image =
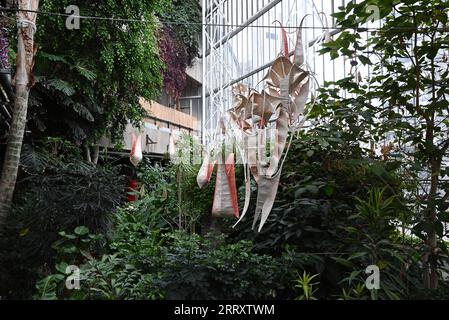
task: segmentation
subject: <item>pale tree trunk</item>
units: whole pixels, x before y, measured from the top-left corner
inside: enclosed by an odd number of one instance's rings
[[[90,149],[89,145],[86,143],[84,144],[85,158],[84,156],[85,160],[86,161],[90,163],[92,161]]]
[[[94,145],[91,151],[91,147],[86,142],[84,145],[84,151],[85,157],[84,155],[85,161],[96,165],[98,162],[100,151],[100,146],[98,145]]]
[[[181,166],[180,164],[177,170],[177,184],[178,208],[178,217],[179,221],[178,222],[179,226],[179,230],[183,230],[182,223],[183,214],[182,211],[182,191],[181,187],[182,175]]]
[[[437,235],[435,229],[433,229],[428,236],[428,240],[429,252],[424,256],[426,257],[425,261],[428,267],[429,268],[425,271],[429,273],[424,275],[425,287],[429,289],[438,289],[438,271],[436,263],[436,259],[438,254],[438,244]],[[433,159],[431,165],[431,183],[427,210],[428,212],[427,218],[427,222],[434,225],[437,221],[436,204],[436,199],[438,195],[438,189],[440,170],[441,164],[440,160]]]
[[[94,163],[96,165],[98,162],[100,151],[100,147],[99,145],[95,145],[94,147],[93,145],[93,152],[92,163]]]
[[[32,71],[34,60],[35,51],[34,40],[35,25],[37,14],[33,12],[18,11],[17,16],[18,33],[17,52],[17,65],[16,74],[13,83],[15,86],[15,93],[14,110],[12,118],[12,124],[9,130],[4,162],[0,182],[0,228],[2,226],[11,206],[14,191],[16,182],[23,139],[25,130],[28,102],[29,90],[33,84]],[[39,4],[39,0],[18,0],[18,9],[37,11]]]

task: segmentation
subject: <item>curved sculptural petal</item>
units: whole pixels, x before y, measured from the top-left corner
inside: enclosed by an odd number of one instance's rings
[[[309,73],[301,68],[294,64],[289,75],[289,93],[292,94],[306,77],[308,77]]]
[[[288,78],[292,67],[292,63],[291,62],[288,58],[284,56],[279,56],[273,63],[269,70],[267,75],[265,79],[268,83],[269,84],[275,87],[280,88],[280,84],[283,79]]]
[[[271,102],[275,100],[274,97],[270,97],[267,93],[264,92],[263,94],[258,93],[254,93],[252,96],[253,108],[253,114],[259,116],[262,122],[261,123],[261,127],[265,127],[268,122],[274,113],[275,111],[275,106]]]
[[[212,175],[215,164],[215,161],[210,161],[210,157],[209,154],[206,154],[201,167],[197,175],[197,183],[200,188],[202,188],[209,183]]]
[[[269,166],[265,174],[270,177],[274,175],[278,169],[278,166],[284,150],[287,140],[289,130],[288,123],[289,118],[287,112],[282,108],[278,108],[278,118],[276,122],[276,131],[275,146],[272,154],[269,161]]]
[[[288,152],[291,141],[287,144],[288,133],[304,112],[309,92],[310,73],[305,63],[302,39],[302,29],[303,19],[297,33],[293,61],[289,57],[287,34],[281,24],[282,38],[282,46],[280,55],[274,60],[264,79],[265,87],[260,93],[244,84],[233,85],[232,91],[234,98],[233,107],[229,109],[227,115],[231,129],[225,127],[225,122],[221,118],[220,123],[221,132],[237,136],[244,141],[245,146],[240,150],[245,172],[245,202],[238,224],[245,215],[250,204],[251,182],[251,175],[258,185],[255,214],[253,224],[253,230],[259,221],[258,232],[262,229],[268,218],[274,203],[279,185],[283,163]],[[234,154],[230,154],[224,163],[217,164],[217,175],[212,212],[213,216],[232,215],[238,217],[237,191],[235,181],[235,171]],[[203,185],[209,181],[211,173],[210,164],[203,164],[198,175],[198,184]],[[271,154],[267,159],[266,155],[267,135],[272,128],[273,121],[275,125],[274,143],[270,143]],[[215,147],[222,159],[221,150],[222,146],[220,141],[220,147]]]
[[[270,213],[274,203],[276,196],[281,174],[281,170],[280,169],[274,177],[261,176],[259,180],[255,214],[252,227],[254,229],[260,217],[258,232],[260,232],[268,217]]]
[[[301,68],[300,65],[293,63],[287,58],[283,56],[279,56],[273,63],[264,79],[266,79],[268,84],[271,86],[280,89],[282,81],[288,81],[288,86],[289,94],[293,93],[298,86],[309,74],[309,72]]]
[[[230,153],[227,158],[226,161],[225,165],[227,180],[228,185],[230,190],[230,194],[231,202],[233,210],[233,213],[236,218],[239,218],[239,212],[237,196],[237,192],[235,176],[235,168],[234,153]]]
[[[251,183],[249,166],[245,165],[246,174],[245,185],[245,194],[244,207],[241,214],[239,219],[238,220],[233,226],[233,228],[242,220],[246,213],[249,207],[250,202],[251,190]]]
[[[217,171],[215,189],[213,202],[212,209],[212,215],[216,217],[227,216],[234,216],[238,217],[237,194],[236,192],[235,177],[233,179],[229,177],[235,171],[228,166],[234,166],[230,163],[226,164],[224,160],[217,164]],[[220,153],[219,158],[223,160],[223,157]],[[230,182],[234,182],[231,186]],[[228,156],[228,161],[230,161]],[[233,156],[233,154],[229,154]]]
[[[309,92],[309,80],[307,80],[307,82],[300,88],[298,92],[295,96],[292,104],[292,108],[291,123],[293,123],[297,120],[300,115],[304,113],[305,107],[307,100]]]

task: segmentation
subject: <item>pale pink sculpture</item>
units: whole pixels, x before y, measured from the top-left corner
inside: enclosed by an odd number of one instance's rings
[[[241,156],[245,171],[245,200],[243,209],[237,225],[245,215],[249,206],[251,189],[250,179],[252,175],[258,187],[253,229],[259,221],[259,232],[265,223],[273,206],[280,180],[283,164],[291,142],[288,138],[289,132],[300,123],[298,118],[303,115],[309,91],[309,84],[310,74],[304,61],[301,27],[298,31],[293,58],[290,61],[286,31],[282,27],[283,43],[281,54],[275,59],[263,80],[266,84],[265,88],[261,93],[242,84],[238,84],[233,88],[234,98],[234,105],[228,112],[226,117],[221,117],[220,126],[223,134],[236,128],[244,141]],[[223,145],[219,145],[220,151],[214,153],[217,160],[217,176],[212,214],[216,216],[238,215],[237,197],[234,174],[234,153],[230,153],[226,158],[221,151]],[[214,165],[211,161],[214,152],[208,152],[205,157],[204,162],[198,174],[198,184],[201,188],[209,182]],[[265,143],[269,130],[275,127],[274,147],[269,157],[267,157]]]
[[[132,145],[130,155],[130,162],[135,166],[137,166],[143,158],[141,142],[141,134],[137,135],[134,133],[132,133]]]

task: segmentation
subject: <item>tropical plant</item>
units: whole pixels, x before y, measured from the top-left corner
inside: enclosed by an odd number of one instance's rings
[[[14,108],[12,118],[11,125],[8,131],[8,136],[3,165],[0,175],[0,229],[4,227],[5,222],[10,210],[14,194],[19,166],[20,156],[26,125],[26,119],[30,90],[34,83],[32,72],[36,47],[34,41],[34,31],[30,24],[35,24],[37,16],[36,11],[39,7],[39,0],[20,0],[16,3],[20,9],[26,8],[31,11],[19,11],[17,15],[17,21],[23,20],[32,22],[19,27],[17,38],[17,57],[15,81]]]
[[[302,275],[298,273],[297,275],[297,279],[295,281],[295,288],[297,288],[301,290],[301,294],[295,299],[300,300],[316,300],[315,295],[318,289],[318,288],[315,287],[320,283],[318,282],[313,282],[314,279],[320,275],[317,274],[311,275],[308,273],[304,271]]]
[[[261,252],[279,256],[288,246],[292,252],[320,256],[319,263],[312,263],[306,266],[308,272],[314,274],[319,273],[321,281],[319,297],[329,297],[339,294],[344,287],[347,291],[356,281],[363,281],[364,271],[368,265],[379,263],[390,275],[385,277],[385,289],[396,292],[405,297],[410,291],[419,288],[414,270],[412,280],[406,277],[405,266],[410,265],[409,271],[417,269],[419,262],[416,258],[416,248],[407,242],[401,242],[396,226],[400,224],[399,219],[410,214],[401,193],[403,180],[398,171],[399,163],[392,159],[385,161],[372,157],[369,150],[364,149],[355,141],[349,138],[352,134],[343,129],[330,133],[321,126],[293,139],[290,154],[286,159],[282,185],[272,213],[272,218],[268,219],[266,227],[259,233],[252,232],[250,222],[245,220],[232,235],[238,239],[249,239],[254,241],[255,248]],[[386,279],[390,276],[395,279],[388,285]],[[403,288],[408,284],[410,290]],[[386,297],[382,291],[381,297]],[[354,276],[360,277],[355,281]]]
[[[365,300],[369,297],[366,296],[366,287],[364,283],[360,283],[348,289],[344,288],[342,288],[342,293],[337,298],[337,299],[342,300]]]
[[[333,258],[336,262],[350,268],[349,275],[340,282],[347,283],[349,289],[356,283],[364,283],[366,267],[373,265],[377,266],[381,272],[382,284],[380,288],[370,290],[371,299],[397,299],[409,297],[412,292],[421,289],[421,283],[418,279],[419,255],[414,245],[401,241],[396,226],[396,222],[401,208],[394,204],[396,196],[385,196],[386,189],[375,187],[368,192],[367,201],[356,197],[356,213],[348,218],[356,227],[346,227],[348,232],[346,242],[348,252],[353,254],[344,254]]]
[[[191,65],[196,57],[198,56],[199,46],[199,35],[202,27],[200,2],[196,0],[172,0],[172,5],[170,9],[159,12],[158,15],[163,23],[171,28],[182,42],[187,56],[187,65]]]
[[[56,272],[48,275],[37,282],[37,290],[36,299],[155,299],[163,298],[176,299],[248,299],[273,298],[284,289],[281,279],[284,273],[280,271],[283,263],[271,257],[251,252],[251,244],[244,241],[232,244],[226,244],[223,237],[210,236],[206,238],[178,231],[161,234],[149,230],[143,231],[140,227],[131,231],[128,237],[117,236],[111,243],[110,253],[94,258],[95,254],[87,254],[82,250],[77,249],[84,261],[79,267],[81,276],[80,289],[71,291],[64,288],[66,278],[65,269],[68,264],[64,261],[57,261]],[[61,251],[65,252],[77,244],[73,242]],[[57,249],[61,242],[54,245]],[[237,283],[236,278],[240,279]]]
[[[30,283],[34,283],[38,269],[51,268],[56,257],[52,244],[60,237],[57,230],[68,232],[81,225],[87,226],[94,233],[108,234],[111,226],[111,217],[116,207],[123,203],[125,192],[125,179],[120,175],[118,167],[98,167],[82,161],[77,147],[57,139],[52,139],[49,145],[59,146],[49,152],[44,146],[37,146],[33,149],[24,150],[22,161],[23,167],[28,174],[18,182],[18,192],[14,202],[14,207],[6,222],[6,226],[1,234],[0,243],[2,254],[0,258],[1,278],[1,295],[7,297],[18,297],[27,298],[31,295],[33,287]],[[14,269],[10,268],[11,264],[16,265]],[[77,150],[78,155],[71,152]]]
[[[204,189],[200,189],[197,184],[196,176],[199,166],[194,164],[193,158],[199,147],[191,136],[183,135],[177,143],[177,151],[172,160],[167,166],[163,167],[157,164],[155,165],[145,160],[138,166],[138,176],[141,183],[144,187],[144,193],[150,197],[143,197],[141,201],[134,204],[145,211],[145,201],[149,200],[148,205],[154,204],[168,225],[174,228],[191,232],[196,232],[200,226],[201,220],[209,214],[212,203],[212,199],[213,187],[208,187]]]
[[[157,99],[162,81],[161,72],[163,65],[159,57],[156,35],[158,25],[155,13],[163,11],[170,6],[168,0],[150,0],[142,1],[128,0],[120,3],[113,1],[82,1],[77,4],[82,15],[90,16],[109,17],[114,13],[114,18],[119,18],[140,20],[145,19],[145,23],[135,22],[81,19],[79,30],[70,30],[66,28],[64,18],[57,16],[43,16],[36,34],[40,47],[41,54],[36,57],[36,74],[39,84],[32,93],[33,97],[32,101],[39,111],[35,113],[33,119],[41,125],[32,129],[42,129],[44,125],[50,133],[60,135],[80,144],[95,145],[101,136],[108,135],[115,141],[121,140],[123,131],[129,120],[137,125],[145,114],[138,101],[142,97],[149,100]],[[74,3],[68,1],[41,0],[41,10],[51,12],[64,12],[66,7]]]
[[[159,33],[158,39],[160,53],[162,61],[165,63],[166,67],[164,71],[164,89],[169,96],[176,101],[178,110],[179,108],[179,98],[186,85],[187,76],[186,74],[186,70],[188,63],[188,55],[185,46],[170,26],[163,26]]]
[[[59,232],[60,239],[55,242],[52,246],[56,253],[55,260],[59,261],[55,266],[54,273],[47,276],[36,283],[36,292],[33,298],[43,300],[56,300],[60,296],[66,295],[67,289],[65,282],[68,276],[67,272],[69,265],[76,266],[86,259],[93,259],[93,255],[101,251],[104,238],[100,235],[96,234],[91,234],[88,228],[84,226],[77,226],[72,233],[63,231]]]
[[[346,79],[336,83],[337,87],[327,91],[323,97],[323,103],[316,106],[315,113],[324,116],[343,114],[347,117],[338,116],[339,121],[346,121],[346,126],[359,133],[360,141],[376,143],[385,151],[402,161],[402,169],[410,182],[408,203],[414,214],[410,224],[413,228],[413,233],[422,240],[423,270],[426,286],[433,289],[437,287],[443,261],[447,256],[447,247],[441,239],[445,236],[443,225],[446,221],[445,213],[449,205],[448,200],[447,183],[443,178],[448,172],[447,162],[443,160],[448,156],[449,144],[447,137],[447,115],[449,87],[447,81],[449,70],[446,51],[449,34],[440,27],[447,25],[449,4],[444,0],[434,0],[430,1],[414,0],[403,2],[390,0],[388,1],[371,1],[351,2],[334,15],[338,26],[345,29],[335,40],[325,44],[322,53],[329,53],[333,59],[341,55],[351,58],[353,66],[371,65],[371,76],[359,82]],[[367,42],[363,40],[360,31],[366,31],[365,24],[372,16],[367,7],[374,4],[379,8],[379,18],[384,20],[381,29],[370,32]],[[394,140],[392,146],[382,145],[388,134],[393,134]],[[358,74],[354,74],[351,79],[358,78]]]

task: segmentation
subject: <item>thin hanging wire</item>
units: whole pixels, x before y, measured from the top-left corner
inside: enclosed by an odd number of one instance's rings
[[[427,32],[431,31],[444,32],[449,32],[449,26],[437,27],[420,27],[406,26],[384,27],[349,27],[327,26],[303,26],[303,29],[337,30],[353,30],[361,32],[370,31],[376,31],[380,30],[385,31],[414,31]],[[32,10],[0,7],[0,12],[10,12],[14,13],[19,11],[39,14],[44,15],[77,18],[83,20],[91,20],[130,23],[154,23],[154,21],[142,19],[121,18],[109,17],[94,16],[76,15],[67,13],[49,12],[36,10]],[[243,28],[282,28],[281,26],[265,25],[252,25],[233,24],[213,23],[191,22],[170,21],[166,20],[159,20],[159,22],[169,25],[194,25],[222,27]],[[296,29],[300,26],[285,26],[284,29]]]

